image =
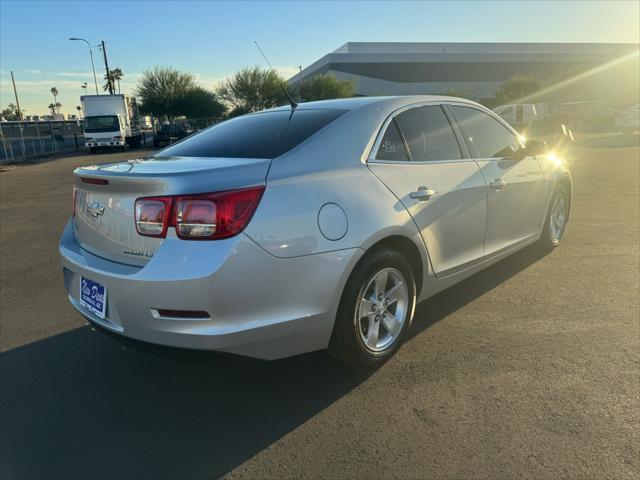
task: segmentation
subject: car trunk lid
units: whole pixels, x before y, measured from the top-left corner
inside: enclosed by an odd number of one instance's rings
[[[75,202],[74,233],[76,240],[85,250],[107,259],[133,265],[145,266],[165,239],[142,236],[137,233],[134,218],[134,206],[136,198],[152,196],[164,196],[216,192],[260,185],[264,185],[270,163],[269,159],[203,158],[168,157],[162,158],[138,159],[120,163],[78,168],[74,173],[76,193]],[[175,235],[170,228],[168,236]]]

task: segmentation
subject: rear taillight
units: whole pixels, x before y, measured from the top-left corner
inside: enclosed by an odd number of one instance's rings
[[[182,238],[205,238],[213,236],[216,232],[217,224],[217,206],[214,200],[204,198],[185,198],[176,200],[176,212],[175,223],[177,235]]]
[[[136,200],[135,207],[136,228],[139,234],[147,236],[165,237],[168,227],[174,226],[177,236],[182,239],[193,240],[203,240],[227,238],[234,236],[241,232],[249,222],[258,205],[265,187],[253,187],[239,190],[203,194],[169,197],[149,197]]]
[[[135,203],[135,220],[137,232],[141,235],[155,237],[165,237],[169,222],[173,199],[172,197],[149,197],[145,198],[137,199]]]

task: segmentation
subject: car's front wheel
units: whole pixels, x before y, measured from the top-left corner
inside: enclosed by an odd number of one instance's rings
[[[369,369],[378,367],[393,355],[402,344],[414,312],[416,297],[416,286],[413,272],[405,257],[395,250],[383,248],[368,255],[359,263],[348,281],[342,296],[329,348],[329,352],[336,358],[359,369]]]
[[[563,185],[558,185],[555,190],[548,209],[543,230],[540,240],[540,246],[545,250],[551,250],[558,246],[565,231],[567,222],[569,217],[569,209],[570,203],[568,189]]]

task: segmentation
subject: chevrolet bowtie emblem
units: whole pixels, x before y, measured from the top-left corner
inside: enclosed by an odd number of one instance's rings
[[[86,212],[90,215],[94,217],[97,217],[103,215],[105,207],[100,204],[97,202],[93,202],[89,204],[88,204],[86,208]]]

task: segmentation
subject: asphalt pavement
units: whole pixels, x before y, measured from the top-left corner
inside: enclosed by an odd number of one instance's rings
[[[56,243],[71,212],[72,171],[75,166],[130,158],[138,152],[68,157],[28,166],[13,167],[0,174],[0,478],[300,478],[427,478],[431,479],[504,478],[640,478],[640,150],[637,136],[596,136],[579,142],[571,155],[575,184],[574,213],[561,247],[544,257],[530,247],[419,305],[410,338],[394,358],[375,373],[364,375],[351,371],[319,352],[274,362],[266,362],[225,355],[123,345],[88,326],[66,301]]]

